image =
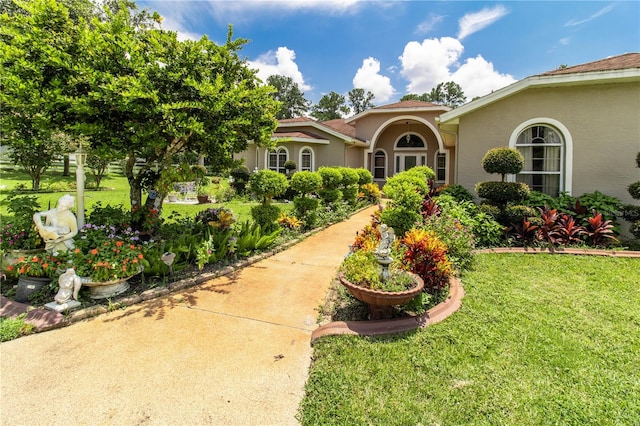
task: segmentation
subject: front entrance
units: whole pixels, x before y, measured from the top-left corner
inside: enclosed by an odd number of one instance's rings
[[[399,173],[410,169],[417,166],[426,166],[426,154],[418,152],[403,152],[401,153],[395,153],[395,173]]]

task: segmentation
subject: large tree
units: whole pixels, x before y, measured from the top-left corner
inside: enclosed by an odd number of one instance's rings
[[[416,100],[435,103],[453,108],[460,106],[467,100],[460,85],[452,81],[444,83],[440,83],[428,93],[423,93],[422,95],[412,94],[407,94],[401,98],[402,101],[409,100]]]
[[[345,102],[345,97],[333,91],[328,94],[326,94],[319,100],[318,104],[313,106],[311,115],[319,121],[327,121],[340,118],[350,112]]]
[[[75,37],[68,43],[59,43],[54,40],[42,41],[53,63],[68,73],[54,85],[49,79],[31,79],[27,72],[15,76],[15,84],[25,86],[24,92],[33,96],[53,91],[52,99],[43,99],[44,104],[52,106],[43,120],[54,126],[62,126],[78,134],[86,135],[94,149],[107,149],[123,153],[127,159],[124,171],[130,186],[131,205],[141,204],[143,189],[157,188],[162,194],[169,188],[158,184],[168,182],[174,157],[185,152],[196,152],[208,155],[211,162],[219,166],[232,163],[232,155],[245,149],[249,140],[259,144],[268,144],[277,123],[275,119],[279,104],[272,96],[272,88],[260,85],[258,79],[238,54],[246,40],[233,40],[230,27],[226,44],[220,46],[204,37],[197,41],[178,41],[176,34],[159,28],[159,15],[137,11],[133,3],[108,3],[101,14],[87,22],[82,20],[75,24],[68,19],[65,23]],[[33,0],[23,21],[8,20],[7,26],[29,38],[38,25],[46,27],[52,10],[60,11],[61,16],[67,14],[63,6],[52,0]],[[21,60],[29,67],[38,68],[44,60],[32,64],[29,55]],[[140,158],[145,160],[141,167],[135,165]],[[8,39],[8,49],[13,49],[12,40]]]
[[[349,105],[350,105],[353,113],[358,114],[367,110],[376,106],[372,102],[374,96],[372,93],[368,91],[365,94],[365,90],[361,88],[353,88],[348,94]]]
[[[274,98],[283,104],[276,117],[278,119],[286,119],[300,117],[310,110],[310,102],[305,97],[298,84],[294,82],[291,77],[280,75],[272,75],[267,78],[267,84],[275,88]]]

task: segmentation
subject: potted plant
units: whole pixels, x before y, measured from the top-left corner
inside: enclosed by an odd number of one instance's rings
[[[202,186],[200,186],[197,191],[197,195],[198,203],[201,204],[206,204],[210,202],[209,198],[209,194],[206,188]]]
[[[377,319],[390,318],[392,313],[392,306],[401,305],[408,303],[422,292],[425,283],[419,276],[403,270],[398,262],[392,263],[390,267],[390,278],[383,278],[379,260],[372,250],[360,249],[351,253],[342,263],[339,270],[339,278],[342,285],[357,299],[369,305],[370,319]]]
[[[39,290],[44,286],[50,284],[52,280],[57,274],[60,267],[64,266],[64,257],[53,254],[43,252],[38,254],[27,256],[22,256],[13,263],[5,266],[4,270],[7,276],[18,276],[18,281],[15,299],[18,302],[25,303],[29,301],[29,295]]]
[[[126,291],[129,287],[128,280],[143,270],[148,263],[145,259],[139,240],[138,233],[129,229],[120,232],[114,226],[86,224],[80,231],[76,240],[76,247],[67,253],[66,266],[75,269],[77,275],[82,278],[83,286],[89,287],[89,297],[96,299],[111,297]]]

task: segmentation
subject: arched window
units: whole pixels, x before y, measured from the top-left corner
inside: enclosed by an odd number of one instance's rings
[[[400,138],[396,143],[396,148],[408,148],[412,149],[419,148],[424,148],[425,146],[424,142],[419,136],[415,134],[411,134],[407,133]]]
[[[374,160],[373,175],[374,179],[386,179],[386,154],[383,150],[379,150],[374,153]]]
[[[279,147],[275,149],[268,152],[268,168],[275,171],[286,174],[286,169],[284,168],[284,164],[288,159],[288,150],[283,147]]]
[[[523,170],[516,177],[516,181],[528,184],[530,189],[544,193],[556,198],[561,191],[565,190],[563,187],[565,163],[565,146],[562,136],[555,128],[542,124],[537,124],[528,127],[519,133],[515,146],[525,159]]]
[[[313,165],[314,167],[313,160],[314,160],[313,155],[313,150],[308,147],[304,147],[300,152],[300,159],[299,161],[300,165],[299,170],[304,171],[313,171]]]

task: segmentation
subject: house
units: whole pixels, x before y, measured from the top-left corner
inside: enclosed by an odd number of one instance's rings
[[[581,65],[566,67],[529,77],[454,109],[426,102],[405,101],[373,108],[345,120],[319,122],[309,118],[282,120],[272,138],[277,142],[275,149],[270,151],[253,145],[241,155],[250,169],[269,168],[283,172],[286,159],[296,161],[299,170],[316,170],[322,166],[365,167],[371,171],[376,182],[382,185],[388,177],[417,165],[427,165],[435,171],[438,185],[459,184],[473,191],[477,182],[498,179],[483,170],[481,161],[485,153],[493,147],[511,146],[516,148],[526,157],[523,172],[509,179],[525,182],[533,189],[553,196],[566,192],[576,195],[597,190],[628,203],[633,201],[625,189],[630,183],[640,180],[640,170],[636,166],[635,159],[640,149],[640,53],[629,53]]]

